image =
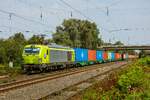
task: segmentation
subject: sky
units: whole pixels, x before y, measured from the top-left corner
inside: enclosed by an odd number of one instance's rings
[[[100,31],[100,35],[99,36],[106,42],[111,42],[113,43],[119,40],[120,41],[127,45],[150,45],[150,0],[0,0],[0,38],[8,38],[8,37],[13,35],[17,32],[23,32],[26,38],[30,38],[32,35],[37,34],[46,34],[47,38],[51,38],[52,34],[56,31],[56,26],[61,25],[64,19],[75,18],[82,19],[86,20],[86,19],[96,23]],[[71,6],[67,6],[65,3],[69,4]],[[71,11],[72,13],[72,18],[71,15]],[[41,12],[42,14],[42,19],[41,16]]]

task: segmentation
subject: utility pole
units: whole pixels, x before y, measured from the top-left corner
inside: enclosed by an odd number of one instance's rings
[[[73,18],[72,10],[70,15],[72,19],[72,16]]]
[[[9,30],[9,34],[11,34],[12,30],[11,28],[12,24],[12,14],[14,13],[9,13],[9,17],[10,25]]]
[[[40,6],[40,10],[41,12],[40,17],[42,22],[43,17],[42,10],[42,6]]]
[[[109,9],[110,8],[106,7],[106,15],[109,16]]]
[[[128,46],[130,43],[130,37],[128,35]]]

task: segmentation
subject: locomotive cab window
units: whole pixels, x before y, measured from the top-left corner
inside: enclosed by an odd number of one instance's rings
[[[25,48],[24,52],[26,53],[24,54],[39,54],[40,50],[40,48]]]

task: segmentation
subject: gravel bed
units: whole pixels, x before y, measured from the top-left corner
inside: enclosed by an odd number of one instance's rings
[[[71,97],[84,90],[89,87],[93,85],[93,83],[94,83],[96,82],[91,83],[87,82],[83,82],[83,83],[76,85],[65,90],[61,90],[63,91],[57,93],[57,94],[54,95],[52,94],[45,98],[43,99],[46,100],[67,100]],[[107,75],[103,75],[99,77],[98,76],[99,80],[96,81],[100,81],[103,80],[106,76]]]
[[[50,95],[44,98],[44,100],[70,100],[70,98],[79,93],[82,91],[83,91],[87,88],[88,88],[94,84],[103,80],[109,76],[113,71],[111,71],[108,73],[103,75],[99,75],[95,77],[93,77],[76,85],[74,85],[60,91],[57,91],[57,92]],[[119,69],[122,69],[127,66],[123,66]],[[43,100],[42,98],[41,100]]]
[[[58,70],[49,72],[41,73],[34,73],[30,75],[24,74],[19,74],[16,76],[12,76],[14,77],[6,75],[8,77],[2,78],[0,78],[0,85],[3,85],[4,84],[13,82],[23,80],[32,79],[42,77],[49,75],[53,75],[54,74],[66,72],[66,73],[70,71],[75,70],[85,69],[87,67],[76,67],[78,68],[73,68]],[[111,63],[99,64],[102,66],[110,65],[116,63],[114,62],[109,62]],[[87,66],[90,67],[92,66]]]
[[[110,70],[120,67],[120,66],[125,64],[128,62],[118,62],[117,64],[113,64],[106,67],[104,67],[92,70],[85,72],[80,73],[67,76],[51,80],[36,84],[32,85],[22,88],[13,90],[3,93],[0,94],[0,100],[36,100],[42,97],[44,97],[57,91],[59,91],[70,86],[81,82],[98,75]]]

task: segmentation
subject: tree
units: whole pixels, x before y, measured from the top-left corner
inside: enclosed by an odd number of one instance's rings
[[[0,42],[0,63],[4,64],[5,62],[6,64],[7,58],[5,48],[4,49],[5,43],[4,45],[5,41],[1,39]]]
[[[0,63],[4,63],[2,64],[6,63],[7,60],[6,55],[5,48],[4,47],[0,47]]]
[[[98,47],[101,47],[99,46],[104,45],[104,41],[100,38],[99,37],[97,43],[98,41]]]
[[[15,64],[20,64],[22,59],[22,55],[23,49],[27,42],[26,41],[23,34],[21,33],[17,33],[13,36],[12,36],[7,40],[6,41],[6,49],[8,60],[11,61],[15,62]]]
[[[116,41],[118,42],[114,43],[114,45],[125,45],[120,41]]]
[[[16,34],[10,37],[6,40],[3,40],[3,43],[0,49],[1,55],[0,59],[2,59],[2,62],[0,62],[1,63],[5,63],[5,62],[9,63],[7,62],[12,61],[16,64],[20,64],[22,59],[22,53],[24,46],[26,43],[26,41],[23,34],[21,33],[16,33]]]
[[[44,36],[33,35],[28,41],[29,44],[43,44],[44,42]]]
[[[56,28],[56,32],[57,33],[53,34],[53,39],[55,43],[67,46],[74,47],[79,47],[88,48],[93,49],[91,48],[96,48],[101,39],[99,37],[98,39],[99,31],[96,24],[94,23],[92,23],[86,20],[72,19],[67,19],[69,20],[64,20],[62,24],[63,25],[61,25]]]
[[[9,37],[9,39],[11,39],[15,40],[15,41],[20,43],[21,44],[25,44],[26,42],[25,38],[23,34],[24,33],[18,32],[20,33],[17,33],[13,36]]]

